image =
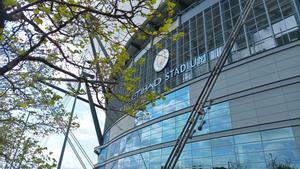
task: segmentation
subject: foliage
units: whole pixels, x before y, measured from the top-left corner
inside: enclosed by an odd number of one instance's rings
[[[0,120],[0,165],[22,165],[22,168],[53,168],[55,161],[48,156],[45,149],[39,145],[37,141],[40,136],[44,136],[54,132],[60,132],[58,123],[66,121],[69,113],[65,112],[61,103],[59,96],[40,82],[46,79],[55,77],[59,78],[63,77],[72,78],[78,81],[87,83],[93,90],[97,97],[98,105],[104,110],[108,110],[106,104],[108,100],[117,100],[128,105],[122,109],[133,116],[137,110],[146,108],[144,103],[153,101],[157,96],[153,93],[148,93],[140,99],[144,102],[131,103],[131,96],[137,88],[136,84],[139,79],[132,77],[136,70],[127,66],[131,58],[126,52],[124,44],[130,36],[139,31],[140,37],[151,36],[164,36],[172,22],[172,17],[175,4],[169,0],[165,1],[163,10],[159,12],[155,10],[157,4],[156,0],[133,1],[129,0],[108,0],[102,1],[84,0],[0,0]],[[104,42],[108,55],[103,52],[97,52],[95,56],[89,54],[90,47],[86,45],[99,37]],[[164,24],[155,29],[143,26],[141,20],[154,18],[160,18]],[[97,83],[88,81],[80,75],[83,70],[96,74]],[[115,111],[120,111],[118,107],[108,107]],[[28,113],[30,118],[26,121]],[[13,158],[16,151],[17,157]],[[140,60],[138,64],[144,64]]]
[[[295,169],[289,160],[287,160],[283,162],[282,161],[277,159],[277,157],[273,157],[273,156],[271,153],[269,154],[270,158],[267,162],[267,168],[270,169]]]
[[[33,72],[38,72],[46,74],[50,74],[48,69],[41,69],[35,70],[35,66],[31,65],[32,66],[25,66],[17,72],[12,72],[1,79],[0,102],[0,166],[5,164],[8,168],[12,165],[18,168],[35,168],[38,166],[44,168],[53,168],[55,165],[55,161],[48,156],[48,151],[38,143],[38,138],[46,136],[51,133],[60,131],[56,121],[65,122],[70,113],[65,112],[62,105],[59,101],[61,97],[48,88],[46,88],[41,84],[35,82],[36,77]]]
[[[51,151],[48,155],[47,148],[40,146],[37,140],[33,138],[22,135],[23,129],[12,125],[5,125],[0,128],[1,134],[0,156],[4,159],[1,160],[5,161],[3,168],[9,167],[12,165],[16,168],[29,169],[34,168],[38,168],[49,169],[55,167],[55,159],[51,158],[50,159]]]

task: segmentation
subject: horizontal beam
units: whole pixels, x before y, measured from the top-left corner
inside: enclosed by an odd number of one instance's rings
[[[72,82],[79,82],[79,80],[77,79],[61,78],[45,78],[41,80],[46,81],[44,80],[49,81],[57,81]],[[97,83],[112,84],[117,84],[117,82],[102,81],[96,80],[83,80],[90,83]]]
[[[40,81],[41,83],[46,85],[61,92],[62,92],[71,96],[74,94],[66,90],[56,86],[50,83],[44,81]],[[88,103],[90,102],[86,99],[82,97],[78,96],[77,97],[78,99],[84,102]],[[95,106],[101,109],[103,109],[103,106],[101,106],[97,104],[94,103]]]

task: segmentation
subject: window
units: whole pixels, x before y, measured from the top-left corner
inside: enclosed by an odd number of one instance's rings
[[[139,149],[145,147],[152,145],[173,141],[179,136],[183,128],[186,123],[190,113],[184,113],[184,114],[173,117],[153,124],[131,133],[117,140],[108,146],[109,153],[108,154],[108,158]],[[226,102],[210,106],[210,109],[206,108],[208,112],[206,118],[207,123],[203,126],[202,130],[195,129],[194,136],[205,134],[212,132],[225,130],[231,128],[231,124],[229,108],[229,104]],[[177,98],[186,97],[186,90],[180,89],[174,93],[169,95],[170,98]],[[210,142],[202,142],[200,143],[194,143],[202,147],[210,148]],[[223,144],[227,142],[223,140],[228,138],[223,138],[219,142]],[[219,140],[213,140],[214,146]],[[223,145],[228,147],[228,144]]]
[[[265,140],[270,140],[277,139],[286,138],[293,137],[293,133],[291,128],[284,128],[282,129],[270,130],[262,132],[262,140],[267,141]]]
[[[184,149],[177,164],[178,167],[197,169],[202,168],[215,168],[219,167],[230,168],[243,168],[264,169],[269,168],[275,162],[278,164],[284,164],[292,167],[295,166],[299,166],[300,162],[300,152],[296,147],[296,143],[293,137],[290,139],[292,128],[283,128],[279,129],[249,133],[203,141],[198,141],[186,144]],[[122,167],[117,169],[123,169],[127,167],[131,169],[134,168],[153,168],[159,168],[164,165],[173,147],[165,147],[165,148],[153,150],[121,159],[108,164],[105,166],[111,166],[117,163],[123,165],[117,165]],[[260,138],[261,134],[265,138],[267,135],[267,138],[278,131],[280,137],[272,137],[273,140],[262,141]],[[284,132],[288,132],[284,136]]]
[[[185,87],[181,89],[180,89],[169,94],[165,96],[165,99],[159,99],[155,101],[155,105],[153,107],[151,104],[147,105],[146,111],[143,111],[137,112],[136,117],[136,125],[139,125],[144,123],[153,119],[155,119],[163,115],[171,113],[175,111],[183,109],[189,106],[190,106],[190,104],[189,87]]]
[[[261,141],[261,138],[260,133],[249,133],[247,134],[243,134],[234,136],[234,139],[236,144],[245,143],[253,142],[257,142]]]
[[[158,42],[163,48],[167,48],[170,53],[170,60],[164,71],[157,73],[153,71],[153,62],[154,56],[158,53],[159,49],[154,45],[142,56],[146,60],[145,64],[140,66],[135,65],[138,70],[134,75],[141,78],[138,88],[143,88],[147,84],[153,81],[157,77],[163,77],[165,72],[170,71],[180,65],[194,59],[199,56],[205,56],[209,59],[212,60],[220,56],[224,43],[228,38],[245,4],[246,0],[221,0],[220,3],[216,3],[202,11],[190,19],[178,26],[178,28],[169,33],[168,37],[163,39]],[[241,30],[232,50],[230,61],[234,62],[254,54],[300,39],[298,8],[294,4],[294,0],[257,0],[252,8],[244,26]],[[165,91],[165,86],[172,88],[201,75],[208,72],[208,68],[214,66],[215,61],[212,61],[208,64],[203,64],[198,67],[193,67],[193,70],[181,74],[157,86],[155,90],[159,93]],[[172,36],[180,32],[184,32],[184,36],[177,41],[173,41]]]

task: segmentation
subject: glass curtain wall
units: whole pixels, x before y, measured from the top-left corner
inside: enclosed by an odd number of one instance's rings
[[[189,113],[184,113],[184,114],[173,117],[153,124],[130,133],[114,141],[100,151],[99,160],[101,162],[103,162],[110,158],[115,157],[124,153],[140,149],[146,147],[168,142],[173,141],[179,136],[183,128],[189,117]],[[202,129],[196,128],[193,134],[194,136],[221,131],[227,130],[231,129],[231,122],[229,106],[228,101],[223,103],[217,104],[205,109],[207,111],[207,115],[205,118],[206,122]],[[200,120],[199,123],[200,126]]]
[[[189,80],[202,75],[210,71],[220,54],[224,45],[245,4],[246,0],[220,0],[220,1],[197,14],[189,20],[183,23],[166,38],[160,41],[146,52],[144,56],[145,60],[145,65],[133,65],[137,67],[136,76],[142,78],[138,85],[142,88],[147,84],[184,64],[190,62],[193,66],[193,61],[201,63],[174,77],[162,82],[162,86],[157,88],[157,92],[163,92],[166,87],[173,88]],[[269,168],[277,164],[293,166],[300,168],[299,150],[296,145],[291,128],[280,129],[232,136],[191,143],[187,145],[177,168],[191,168],[196,169],[207,168]],[[255,54],[292,42],[300,39],[299,0],[256,0],[248,18],[239,35],[227,64],[235,62]],[[188,112],[156,123],[135,131],[116,140],[101,150],[99,158],[100,163],[110,158],[142,148],[175,140],[187,120]],[[106,165],[105,168],[131,168],[160,168],[165,161],[171,148],[169,147],[139,154],[117,160]],[[185,94],[180,95],[175,93],[166,96],[166,101],[158,100],[155,107],[147,106],[150,113],[140,112],[140,118],[136,125],[144,123],[180,109],[191,106]],[[198,135],[231,129],[230,111],[227,102],[211,107],[210,112],[206,118],[206,123],[202,130],[195,130],[194,135]],[[153,69],[154,56],[163,48],[167,48],[170,52],[170,59],[166,68],[159,73],[155,73]],[[184,36],[177,41],[171,40],[172,36],[180,32],[184,32]],[[178,100],[174,99],[176,95],[180,96]]]
[[[237,135],[189,143],[185,147],[181,156],[177,164],[176,169],[276,169],[280,166],[282,168],[300,168],[300,155],[296,143],[292,128],[282,128],[280,129],[270,130]],[[99,168],[100,169],[156,169],[160,168],[164,165],[171,150],[171,146],[166,148],[158,149],[138,154],[117,160]]]
[[[165,87],[172,88],[177,86],[189,80],[207,73],[214,65],[221,53],[224,45],[244,6],[246,0],[220,0],[219,2],[200,12],[187,21],[179,25],[179,27],[170,33],[166,38],[159,41],[159,45],[155,45],[147,51],[144,57],[146,61],[143,66],[135,65],[139,71],[136,75],[142,79],[139,84],[140,88],[144,87],[147,83],[151,83],[155,78],[164,76],[164,74],[172,70],[185,63],[193,63],[188,65],[193,65],[194,59],[204,57],[204,63],[191,66],[183,73],[179,74],[175,77],[163,82],[160,87],[157,87],[157,92],[163,92]],[[228,64],[275,47],[283,45],[299,39],[300,38],[299,21],[299,10],[296,6],[296,0],[256,0],[256,1],[244,26],[240,33],[232,50],[231,56],[228,61]],[[167,48],[170,52],[170,60],[165,70],[157,73],[153,70],[153,61],[157,53],[163,48]],[[172,40],[172,36],[180,32],[184,33],[183,37],[176,41]]]

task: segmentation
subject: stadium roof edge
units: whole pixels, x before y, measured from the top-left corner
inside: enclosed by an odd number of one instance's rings
[[[125,46],[127,52],[132,58],[136,56],[141,50],[145,48],[145,47],[148,43],[152,37],[143,39],[138,38],[140,34],[141,35],[146,35],[140,30],[139,30],[129,39]],[[175,11],[176,15],[174,16],[174,20],[176,20],[176,18],[195,6],[203,2],[205,0],[177,0],[175,1],[176,5]],[[152,20],[148,20],[143,23],[141,27],[144,28],[148,27],[149,28],[153,30],[158,30],[161,25],[162,27],[162,21],[163,17],[159,17],[161,18],[153,18]],[[164,11],[165,7],[165,3],[161,3],[163,4],[160,4],[157,10],[161,12]],[[163,16],[166,14],[162,14]]]

